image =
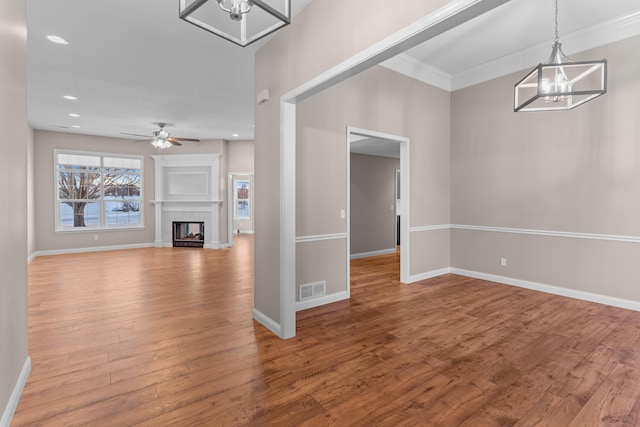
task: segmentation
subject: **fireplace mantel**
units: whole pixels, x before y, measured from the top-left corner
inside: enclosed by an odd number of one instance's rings
[[[220,199],[220,154],[177,154],[173,155],[151,155],[155,163],[155,200],[150,201],[155,207],[155,236],[154,247],[173,247],[173,221],[196,222],[203,222],[206,228],[204,247],[214,249],[220,248],[220,212],[223,203]]]

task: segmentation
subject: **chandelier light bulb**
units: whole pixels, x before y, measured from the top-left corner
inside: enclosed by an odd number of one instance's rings
[[[226,5],[227,0],[216,0],[219,6],[223,11],[227,12],[232,20],[237,22],[242,20],[244,15],[251,10],[251,5],[250,1],[246,0],[231,0],[231,4],[228,8]]]

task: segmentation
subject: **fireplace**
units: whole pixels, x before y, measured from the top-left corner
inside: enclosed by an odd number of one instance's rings
[[[220,197],[221,182],[220,177],[220,166],[221,154],[188,154],[156,155],[152,156],[155,163],[155,199],[150,201],[155,205],[155,247],[170,247],[174,246],[201,247],[207,249],[217,249],[221,247],[220,235],[222,204]],[[183,226],[176,229],[175,222],[189,223],[188,230]],[[185,239],[191,232],[193,237]]]
[[[173,247],[192,247],[203,248],[205,240],[204,229],[204,222],[191,222],[173,221]]]

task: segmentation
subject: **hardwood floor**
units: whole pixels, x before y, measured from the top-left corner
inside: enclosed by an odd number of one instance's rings
[[[352,299],[298,313],[298,336],[283,342],[253,320],[253,237],[239,236],[233,249],[215,251],[186,248],[147,249],[40,257],[29,266],[29,347],[33,368],[12,424],[16,426],[163,426],[230,425],[273,426],[571,426],[640,426],[640,313],[452,275],[448,275],[410,285],[399,284],[397,254],[352,261]]]

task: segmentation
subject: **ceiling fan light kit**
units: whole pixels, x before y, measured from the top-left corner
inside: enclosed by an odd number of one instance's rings
[[[551,55],[546,63],[541,63],[530,72],[514,86],[514,111],[543,111],[570,110],[606,93],[607,85],[607,59],[588,61],[574,61],[565,56],[562,50],[558,35],[558,1],[555,0],[555,37]]]
[[[205,30],[243,47],[247,46],[289,24],[291,20],[291,13],[290,0],[179,0],[179,17],[184,20]]]
[[[158,123],[152,123],[160,127],[159,131],[154,131],[152,136],[128,133],[120,133],[123,135],[139,137],[146,138],[141,140],[137,140],[136,142],[151,142],[151,145],[159,149],[166,149],[172,146],[179,146],[183,145],[179,141],[199,142],[199,139],[172,137],[170,133],[164,129],[167,123],[156,122]]]
[[[151,145],[157,148],[162,149],[170,148],[172,145],[171,141],[161,139],[159,138],[155,138],[151,143]]]

